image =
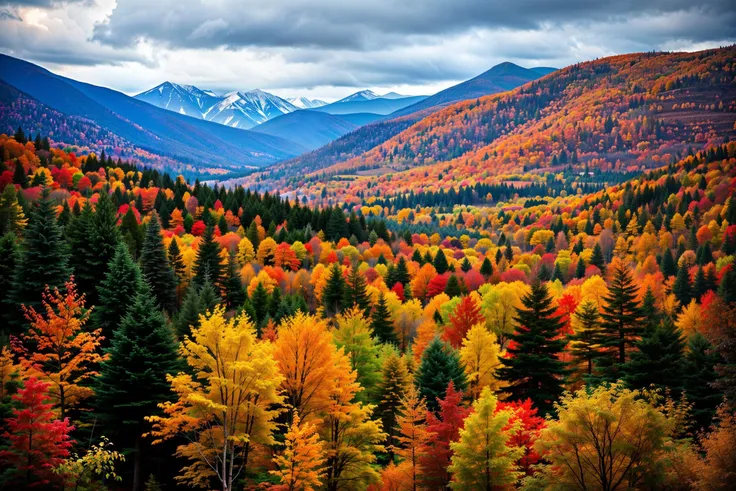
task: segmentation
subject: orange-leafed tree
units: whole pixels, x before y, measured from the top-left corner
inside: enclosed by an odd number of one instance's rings
[[[443,338],[452,345],[456,349],[460,347],[469,330],[475,325],[485,322],[480,307],[472,295],[466,295],[460,302],[450,316],[450,324],[446,329]]]
[[[274,266],[286,269],[290,269],[293,271],[297,271],[301,265],[301,261],[299,260],[289,244],[284,242],[278,245],[275,250],[273,256]]]
[[[395,453],[404,461],[403,469],[408,475],[406,481],[409,485],[408,489],[415,491],[420,488],[420,481],[421,475],[420,460],[432,435],[428,432],[426,423],[427,409],[425,402],[419,395],[414,385],[411,384],[402,399],[402,405],[397,421],[399,428],[398,445],[395,449]]]
[[[25,315],[30,324],[28,331],[21,340],[16,339],[13,345],[21,365],[28,375],[50,383],[49,396],[59,408],[62,420],[66,415],[67,410],[83,400],[93,395],[93,390],[89,386],[89,379],[98,374],[93,368],[107,357],[100,354],[100,343],[104,338],[100,329],[85,332],[84,328],[91,312],[85,309],[84,295],[78,294],[72,277],[65,285],[64,292],[56,288],[52,291],[47,287],[43,295],[43,312],[36,311],[33,307],[24,309]]]
[[[316,426],[308,422],[302,422],[299,418],[298,413],[294,412],[292,418],[292,422],[285,436],[284,451],[273,459],[277,469],[269,472],[280,480],[279,484],[272,486],[270,491],[312,491],[320,488],[324,474],[325,457],[324,452],[324,442],[320,442]]]
[[[178,446],[176,455],[190,461],[176,480],[193,486],[208,487],[212,478],[217,478],[223,491],[233,490],[233,484],[246,476],[253,461],[253,454],[263,446],[274,444],[272,433],[276,426],[274,420],[280,411],[273,408],[284,401],[277,391],[283,378],[273,357],[273,343],[257,340],[254,325],[245,315],[225,320],[223,306],[218,306],[210,315],[200,317],[200,326],[192,330],[191,338],[187,336],[179,349],[190,368],[189,372],[168,376],[176,400],[159,404],[164,414],[147,418],[154,425],[150,434],[154,444],[176,437],[183,437],[187,442]]]

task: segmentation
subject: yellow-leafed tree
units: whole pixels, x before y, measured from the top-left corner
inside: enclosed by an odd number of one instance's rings
[[[484,324],[477,324],[472,327],[463,341],[460,351],[460,357],[465,366],[465,371],[468,377],[469,393],[473,400],[478,399],[483,389],[489,386],[495,393],[499,388],[499,382],[495,375],[496,369],[500,366],[499,357],[500,348],[495,334],[488,331]]]
[[[184,436],[188,442],[177,447],[177,456],[189,459],[191,463],[177,479],[189,485],[207,487],[214,476],[225,491],[233,490],[233,484],[244,477],[252,461],[252,455],[260,446],[273,444],[274,419],[280,412],[273,407],[284,401],[277,391],[283,379],[273,356],[274,347],[270,342],[257,340],[254,326],[246,316],[225,320],[223,306],[218,306],[209,316],[200,316],[200,326],[193,329],[191,337],[185,338],[180,349],[193,374],[183,373],[168,377],[176,397],[174,401],[161,404],[164,415],[147,418],[153,425],[152,435],[156,444],[174,437]]]
[[[397,439],[399,444],[395,450],[396,454],[403,459],[403,465],[399,467],[407,474],[405,482],[409,484],[408,489],[415,491],[420,488],[421,471],[420,466],[420,458],[424,449],[432,436],[427,430],[426,418],[427,410],[425,402],[419,395],[414,385],[410,384],[402,400],[402,406],[397,421],[399,428],[399,435]]]
[[[313,491],[321,486],[324,473],[325,458],[324,453],[324,443],[320,441],[316,426],[308,422],[302,422],[295,411],[292,417],[292,422],[285,436],[284,452],[273,459],[277,469],[269,472],[280,479],[280,483],[272,487],[272,491]]]

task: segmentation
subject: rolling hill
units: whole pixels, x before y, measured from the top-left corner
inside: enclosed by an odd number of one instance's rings
[[[252,166],[259,167],[302,153],[305,149],[297,144],[277,137],[228,127],[162,109],[113,90],[80,82],[56,75],[36,65],[4,55],[0,55],[0,79],[43,104],[69,116],[83,118],[129,142],[140,149],[200,167],[219,167],[230,169]]]
[[[308,110],[299,110],[270,120],[253,128],[252,131],[283,138],[296,143],[303,147],[311,150],[322,146],[358,128],[359,126],[339,116]]]

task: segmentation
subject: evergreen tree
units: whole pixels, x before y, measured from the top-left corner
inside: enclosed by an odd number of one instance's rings
[[[144,278],[151,288],[152,292],[161,308],[172,314],[176,309],[176,290],[178,282],[174,272],[169,263],[161,235],[161,229],[157,214],[153,212],[151,216],[141,254],[141,268]]]
[[[512,401],[522,401],[529,397],[544,415],[552,412],[553,404],[563,392],[564,379],[568,372],[559,356],[567,341],[559,336],[564,325],[554,306],[546,285],[537,282],[532,285],[531,291],[521,299],[523,307],[517,309],[516,320],[519,326],[516,333],[508,336],[515,344],[507,350],[509,356],[504,362],[504,366],[498,370],[499,378],[508,382],[508,386],[505,390]]]
[[[214,226],[208,226],[203,235],[197,251],[193,267],[193,276],[192,283],[202,286],[207,279],[215,286],[219,286],[222,280],[222,272],[221,259],[219,254],[220,250],[219,244],[214,238]]]
[[[683,363],[685,344],[679,329],[668,318],[656,326],[647,328],[639,341],[635,345],[637,349],[632,352],[629,359],[622,367],[623,381],[633,389],[639,389],[646,388],[652,385],[659,388],[670,388],[677,394],[682,388]]]
[[[94,222],[94,213],[90,201],[86,201],[79,215],[71,220],[66,230],[67,239],[70,252],[70,264],[72,267],[76,283],[80,292],[86,292],[90,289],[96,287],[96,272],[93,270],[88,258],[95,253],[90,238],[93,232]]]
[[[120,231],[124,241],[128,247],[131,254],[134,258],[139,258],[144,238],[141,228],[138,223],[134,211],[134,207],[132,202],[126,213],[121,220]]]
[[[383,343],[398,344],[398,340],[392,324],[389,310],[383,291],[379,295],[378,300],[371,316],[371,327],[375,336]]]
[[[626,351],[632,347],[640,335],[643,325],[643,317],[637,300],[638,288],[634,282],[629,271],[622,263],[615,269],[609,288],[609,292],[604,298],[604,303],[602,315],[602,323],[603,333],[602,347],[611,353],[607,364],[614,368],[615,363],[622,364],[626,362]],[[607,374],[610,381],[615,381],[613,370]]]
[[[590,260],[590,264],[595,266],[602,272],[600,273],[605,273],[605,261],[600,244],[596,243]]]
[[[343,300],[343,309],[347,310],[354,306],[360,308],[366,318],[370,311],[371,305],[370,298],[368,293],[365,279],[358,269],[357,264],[352,267],[345,284]]]
[[[400,256],[395,268],[395,282],[401,283],[405,287],[409,284],[411,279],[404,256]]]
[[[664,253],[662,258],[661,265],[661,270],[665,278],[676,275],[677,273],[677,266],[673,257],[671,250],[667,248]]]
[[[346,288],[345,282],[342,271],[338,263],[333,263],[329,271],[329,277],[323,292],[322,296],[326,316],[333,316],[340,313]]]
[[[579,258],[576,266],[575,277],[579,279],[580,279],[584,278],[585,274],[585,267],[586,269],[585,261],[581,258]]]
[[[102,329],[102,333],[105,338],[103,342],[106,346],[112,341],[114,331],[118,328],[121,320],[130,309],[143,286],[142,276],[139,267],[133,261],[125,244],[119,244],[102,281],[97,287],[99,301],[92,313],[92,322],[95,327]]]
[[[86,286],[89,290],[82,290],[80,284],[80,292],[86,294],[86,300],[89,305],[98,305],[97,287],[104,278],[108,270],[108,266],[116,252],[117,247],[121,242],[121,236],[117,224],[117,217],[115,208],[107,192],[101,192],[97,203],[91,229],[91,235],[88,239],[94,253],[89,257],[85,258],[88,264],[89,271],[93,273]]]
[[[182,255],[178,245],[178,241],[174,238],[172,238],[168,250],[168,259],[177,278],[177,282],[180,284],[184,281],[186,269]]]
[[[472,267],[466,255],[461,263],[461,270],[466,273],[472,269]]]
[[[579,328],[575,333],[567,336],[569,343],[569,351],[575,361],[584,364],[587,376],[590,377],[593,373],[594,362],[600,356],[599,345],[601,338],[600,315],[599,316],[598,308],[594,302],[588,301],[581,305],[574,314],[577,318],[579,323]]]
[[[455,388],[460,391],[465,391],[467,384],[466,374],[458,352],[448,344],[435,337],[429,344],[422,354],[421,360],[415,376],[415,382],[420,395],[427,401],[427,409],[436,412],[439,408],[438,399],[444,399],[449,383],[453,382]]]
[[[685,306],[689,304],[692,297],[692,291],[690,283],[690,277],[687,265],[683,263],[678,269],[675,281],[672,288],[672,292],[680,303],[681,306]]]
[[[717,408],[723,401],[723,394],[718,390],[713,388],[713,383],[718,379],[718,375],[714,367],[722,361],[721,357],[712,350],[712,346],[702,334],[696,332],[689,340],[687,352],[685,356],[683,372],[684,376],[684,387],[688,402],[694,404],[690,415],[694,423],[694,430],[700,430],[709,428]]]
[[[444,293],[448,295],[450,298],[462,296],[462,289],[459,281],[457,277],[453,274],[449,277],[445,286]]]
[[[493,267],[491,262],[488,257],[485,257],[481,265],[480,272],[485,278],[487,280],[493,273]]]
[[[24,322],[21,305],[41,311],[42,294],[47,284],[51,288],[62,287],[69,278],[71,272],[68,265],[68,250],[56,218],[56,214],[48,188],[44,188],[36,207],[31,213],[29,225],[24,233],[25,239],[17,260],[12,287],[6,298],[5,316],[12,333],[20,334],[20,327]]]
[[[191,333],[191,328],[197,326],[199,321],[199,315],[203,313],[200,302],[199,288],[195,285],[191,285],[187,291],[175,321],[174,325],[177,336],[182,339]]]
[[[389,455],[389,461],[393,461],[393,447],[395,443],[395,438],[397,434],[397,416],[401,407],[401,400],[408,387],[411,382],[410,377],[404,360],[392,351],[384,358],[382,369],[382,376],[378,385],[378,396],[380,401],[377,408],[377,414],[381,417],[383,424],[383,428],[387,435],[387,451]]]
[[[438,274],[442,274],[448,271],[449,267],[446,257],[442,250],[439,250],[437,254],[434,258],[433,264]]]
[[[254,309],[256,317],[255,322],[260,328],[268,316],[268,303],[269,295],[262,283],[259,283],[254,290],[250,299],[250,302]]]
[[[253,246],[254,250],[258,250],[258,247],[260,243],[260,237],[258,233],[257,223],[254,219],[250,224],[247,230],[246,236],[249,240]]]
[[[182,367],[177,356],[177,346],[164,318],[148,286],[144,283],[113,337],[111,346],[107,352],[110,358],[101,364],[100,376],[95,380],[95,412],[104,425],[106,435],[114,435],[119,448],[133,448],[134,460],[133,489],[137,489],[141,480],[141,467],[144,449],[142,434],[150,429],[144,418],[161,412],[157,404],[172,399],[170,382],[166,378],[167,374],[175,375]]]
[[[17,237],[12,233],[7,233],[0,238],[0,306],[6,309],[5,301],[12,287],[14,273],[18,256],[20,250]],[[4,329],[0,329],[1,335]]]
[[[227,274],[224,281],[225,301],[227,309],[235,309],[243,304],[246,297],[244,289],[242,284],[239,267],[235,259],[235,253],[231,252],[228,257]]]
[[[721,279],[718,289],[718,295],[722,298],[724,302],[731,303],[736,302],[736,269],[731,267],[726,270]]]
[[[341,208],[336,206],[331,212],[330,217],[325,232],[328,239],[335,242],[339,241],[342,238],[347,238],[349,234],[349,230],[345,215]]]

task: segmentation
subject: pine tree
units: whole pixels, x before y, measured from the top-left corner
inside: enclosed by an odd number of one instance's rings
[[[406,261],[404,256],[400,256],[395,268],[395,281],[402,284],[405,288],[410,282],[411,278],[408,269]]]
[[[227,309],[235,309],[243,304],[246,298],[246,295],[242,283],[239,269],[236,261],[234,252],[231,252],[228,258],[228,263],[226,272],[226,276],[223,283],[225,294],[225,303]]]
[[[8,233],[0,237],[0,306],[5,308],[5,301],[9,294],[12,287],[14,273],[20,249],[18,243],[17,237],[12,233]],[[5,330],[2,327],[0,334]]]
[[[178,245],[178,241],[173,237],[168,249],[168,259],[175,274],[177,278],[179,285],[185,280],[186,267],[184,263],[183,257],[180,250]]]
[[[439,406],[437,400],[445,397],[448,385],[451,381],[457,390],[464,391],[467,386],[466,374],[458,352],[448,344],[443,342],[438,338],[434,338],[422,354],[421,360],[415,376],[415,382],[420,394],[427,402],[428,409],[436,412]]]
[[[0,197],[0,236],[10,232],[20,235],[23,230],[27,225],[28,221],[25,217],[23,210],[19,203],[16,191],[15,186],[11,185],[6,185]]]
[[[485,257],[481,265],[480,272],[485,278],[487,280],[493,273],[493,267],[491,262],[488,257]]]
[[[332,316],[339,314],[341,312],[346,286],[342,271],[338,263],[333,263],[329,271],[329,276],[325,287],[322,294],[322,298],[325,309],[325,315]]]
[[[141,480],[140,469],[144,453],[142,434],[149,429],[144,418],[160,412],[158,404],[172,399],[170,384],[167,380],[167,374],[174,375],[183,368],[177,354],[177,345],[162,313],[158,308],[149,287],[144,283],[138,291],[135,299],[114,334],[111,346],[107,351],[109,358],[102,364],[99,377],[95,382],[95,412],[103,424],[106,435],[115,435],[119,447],[133,449],[134,459],[133,489],[137,489]]]
[[[382,291],[381,292],[372,314],[371,317],[371,326],[373,333],[379,340],[382,343],[398,344],[398,340],[391,321],[391,318],[386,299]]]
[[[553,404],[563,392],[564,379],[568,372],[559,357],[567,342],[559,336],[564,324],[552,303],[552,299],[545,285],[537,282],[532,285],[531,291],[521,299],[523,307],[517,309],[516,320],[519,326],[516,332],[508,337],[515,343],[507,351],[507,357],[504,361],[504,366],[498,370],[499,377],[507,382],[508,386],[505,390],[513,402],[530,398],[543,414],[549,414],[552,410]]]
[[[626,351],[632,347],[641,333],[643,325],[643,316],[639,305],[636,299],[638,294],[638,288],[634,282],[630,273],[625,265],[619,264],[613,272],[613,277],[609,286],[609,292],[604,298],[603,311],[601,315],[602,321],[602,347],[610,352],[610,359],[605,363],[612,364],[623,364],[627,360]],[[615,374],[615,370],[605,375],[612,381],[611,376]]]
[[[131,254],[134,258],[138,258],[140,254],[144,239],[144,237],[133,210],[135,209],[132,203],[131,203],[121,221],[120,228],[120,233],[124,241],[128,247]]]
[[[68,264],[68,251],[62,235],[62,231],[57,222],[53,203],[50,198],[50,190],[44,187],[36,208],[31,212],[30,223],[25,232],[25,239],[17,261],[12,287],[6,299],[5,314],[12,333],[20,334],[20,326],[24,323],[21,306],[41,308],[42,295],[47,284],[51,289],[65,285],[71,273]]]
[[[82,208],[81,213],[72,220],[66,230],[70,253],[70,261],[75,279],[80,291],[84,293],[97,286],[96,282],[96,273],[87,258],[95,254],[90,238],[93,234],[94,222],[94,212],[89,199]]]
[[[434,259],[433,264],[438,274],[442,274],[448,271],[449,267],[446,256],[443,252],[443,250],[439,250],[437,254]]]
[[[247,230],[246,235],[255,250],[257,250],[260,243],[260,236],[259,236],[257,224],[255,220],[252,220]]]
[[[152,292],[161,308],[171,313],[176,310],[176,288],[178,284],[175,274],[169,263],[161,235],[161,229],[157,214],[152,212],[141,254],[141,268],[144,278],[151,288]]]
[[[605,261],[600,244],[596,243],[590,260],[590,264],[597,267],[601,272],[601,273],[605,273]]]
[[[624,382],[633,389],[640,389],[647,388],[653,385],[658,388],[669,388],[678,394],[682,387],[682,379],[685,344],[680,331],[669,319],[665,319],[661,324],[646,329],[641,338],[635,345],[637,349],[632,352],[629,359],[621,368]]]
[[[457,297],[461,296],[463,292],[459,281],[457,277],[453,274],[451,274],[445,286],[444,293],[448,295],[450,298]]]
[[[580,325],[579,329],[572,335],[568,335],[569,351],[573,358],[578,363],[583,363],[586,368],[586,374],[591,377],[595,360],[600,356],[599,347],[601,340],[600,316],[597,307],[594,302],[588,301],[580,306],[574,314],[577,318]]]
[[[219,244],[214,239],[214,226],[208,226],[203,235],[197,251],[194,264],[192,269],[193,273],[192,282],[197,285],[202,286],[207,279],[218,288],[222,280],[222,272],[221,259],[219,254],[220,248]]]
[[[97,287],[99,301],[92,313],[92,324],[97,328],[102,329],[102,334],[105,338],[105,345],[109,344],[113,338],[113,333],[118,327],[121,320],[130,309],[143,285],[142,276],[138,265],[134,263],[127,248],[124,244],[119,244],[102,281]]]
[[[585,274],[585,267],[586,269],[585,261],[581,258],[579,258],[577,262],[576,268],[575,275],[576,278],[580,279],[584,278]]]
[[[85,294],[90,305],[97,305],[98,301],[96,286],[104,279],[108,266],[116,252],[117,247],[121,242],[121,236],[117,224],[117,215],[109,195],[105,192],[101,192],[97,203],[91,229],[91,235],[88,239],[94,254],[86,258],[90,272],[94,275],[89,279],[90,283],[85,286],[90,289],[80,291]]]
[[[393,450],[395,443],[395,439],[397,432],[397,417],[401,404],[401,399],[411,382],[410,377],[404,360],[392,350],[385,358],[383,362],[382,372],[382,376],[378,386],[378,396],[380,400],[378,404],[377,413],[381,418],[383,423],[383,428],[387,435],[387,451],[389,455],[389,461],[393,461]]]
[[[200,297],[199,288],[195,285],[191,285],[185,295],[180,309],[174,323],[175,330],[178,337],[182,339],[191,333],[191,328],[197,326],[199,321],[199,315],[204,313],[200,303]]]
[[[363,313],[367,316],[370,311],[371,305],[369,294],[368,295],[365,278],[358,269],[356,264],[351,269],[345,284],[345,288],[343,298],[343,309],[347,310],[354,306],[359,307]]]
[[[671,249],[667,248],[664,253],[662,258],[661,265],[661,270],[665,278],[676,275],[677,273],[677,266],[672,255]]]
[[[690,283],[690,277],[687,265],[683,263],[678,269],[675,281],[672,288],[672,292],[680,303],[681,306],[685,306],[689,304],[692,297],[692,291]]]
[[[723,401],[723,395],[720,391],[713,388],[713,383],[718,379],[718,375],[714,367],[723,361],[721,357],[712,351],[712,346],[702,334],[696,332],[689,340],[687,352],[685,356],[683,371],[684,375],[684,388],[688,402],[694,404],[690,416],[694,422],[694,431],[709,428],[718,407]]]
[[[268,304],[269,294],[261,282],[256,287],[251,296],[250,301],[254,308],[256,315],[256,319],[254,322],[258,327],[262,326],[268,315]]]
[[[460,434],[459,441],[450,445],[455,454],[451,458],[452,463],[448,470],[454,475],[450,486],[453,490],[466,491],[488,491],[515,484],[521,476],[516,469],[516,461],[525,453],[522,448],[508,445],[512,433],[518,430],[519,422],[511,422],[512,411],[496,411],[497,399],[490,389],[485,388],[479,399],[473,404],[474,412],[469,415]]]

